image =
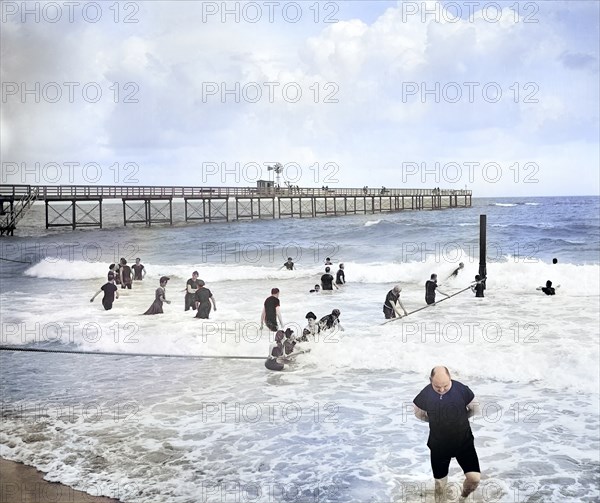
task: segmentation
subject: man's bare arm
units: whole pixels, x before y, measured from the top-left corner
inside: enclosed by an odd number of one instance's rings
[[[479,402],[475,401],[475,397],[466,407],[468,412],[467,417],[469,418],[480,413],[480,409]]]
[[[413,405],[414,409],[414,413],[417,418],[423,421],[428,422],[428,416],[427,412],[421,409],[414,404]]]

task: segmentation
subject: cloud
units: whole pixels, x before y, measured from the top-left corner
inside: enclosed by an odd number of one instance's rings
[[[365,3],[347,8],[359,18],[344,15],[344,4],[340,4],[336,23],[314,23],[314,13],[305,3],[300,21],[287,23],[278,12],[271,23],[265,9],[258,23],[207,14],[207,2],[181,2],[176,9],[162,2],[139,2],[138,23],[115,23],[106,9],[100,23],[33,23],[11,18],[2,28],[2,83],[56,83],[78,82],[74,102],[37,102],[29,95],[2,96],[2,159],[21,162],[74,160],[98,162],[105,166],[133,161],[140,166],[140,183],[197,183],[203,163],[296,162],[304,167],[300,184],[323,185],[313,165],[337,164],[339,185],[393,185],[402,162],[457,162],[495,159],[505,164],[541,160],[549,166],[543,172],[555,174],[526,189],[553,195],[565,187],[557,152],[563,144],[578,175],[568,189],[586,194],[599,183],[588,162],[598,145],[598,51],[588,43],[598,35],[598,27],[586,20],[598,7],[562,2],[538,3],[538,11],[521,12],[517,23],[514,6],[503,5],[499,22],[490,22],[483,10],[461,16],[424,14],[423,9],[442,9],[445,4],[433,2]],[[518,190],[512,185],[482,181],[472,186],[482,194]],[[86,83],[95,83],[103,93],[98,102],[84,98],[81,91]],[[236,178],[217,175],[206,183],[229,184]],[[408,15],[408,3],[422,9]],[[432,185],[420,179],[411,180],[417,184]],[[107,169],[104,183],[114,175]]]

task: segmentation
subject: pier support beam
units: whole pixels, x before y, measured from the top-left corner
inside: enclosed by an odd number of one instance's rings
[[[53,200],[49,199],[45,200],[45,223],[46,229],[53,227],[71,227],[72,230],[83,227],[95,227],[102,228],[102,198],[90,200],[88,199],[79,202],[75,199],[69,201],[61,200]],[[94,206],[87,205],[84,203],[90,203]]]
[[[229,221],[229,211],[228,198],[226,197],[224,198],[214,198],[204,199],[203,201],[205,212],[205,214],[208,213],[208,219],[209,223],[215,221]],[[208,208],[208,212],[206,212],[206,208]]]
[[[123,208],[123,216],[124,226],[133,223],[142,223],[148,226],[155,224],[169,223],[171,226],[173,222],[172,213],[172,198],[155,200],[149,199],[132,199],[122,198]]]

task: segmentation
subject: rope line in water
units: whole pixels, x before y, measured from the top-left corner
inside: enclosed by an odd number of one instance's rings
[[[45,353],[74,354],[102,356],[148,357],[169,358],[198,359],[234,359],[257,360],[263,360],[267,357],[249,356],[229,356],[207,355],[186,355],[164,354],[138,353],[105,352],[89,351],[74,351],[54,349],[30,348],[6,345],[0,345],[0,351],[28,352]]]
[[[473,282],[472,284],[457,292],[435,302],[436,303],[426,305],[419,308],[410,312],[406,315],[400,318],[398,317],[387,320],[380,325],[384,325],[391,322],[400,320],[405,318],[410,315],[425,309],[434,305],[436,305],[457,295],[464,292],[472,287],[472,286],[478,282]]]
[[[26,261],[10,259],[2,257],[0,257],[0,260],[12,262],[18,263],[22,263],[31,264],[31,261]]]

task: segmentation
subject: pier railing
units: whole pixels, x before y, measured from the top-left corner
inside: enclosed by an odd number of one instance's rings
[[[472,190],[389,188],[331,188],[283,187],[279,188],[233,187],[214,186],[209,187],[189,186],[136,186],[88,185],[52,185],[48,186],[14,185],[0,185],[0,196],[11,197],[18,199],[30,193],[33,188],[37,189],[37,200],[106,199],[136,199],[211,198],[244,197],[332,197],[413,196],[472,196]]]
[[[74,230],[79,227],[103,226],[102,213],[103,201],[121,198],[123,206],[123,225],[144,223],[148,225],[173,223],[173,200],[183,199],[184,221],[217,222],[248,219],[283,218],[305,218],[322,216],[376,213],[399,211],[467,207],[471,206],[472,194],[471,190],[440,189],[382,188],[331,188],[327,187],[311,188],[288,185],[284,187],[160,186],[69,185],[0,185],[0,235],[12,235],[17,223],[36,200],[45,202],[45,227],[70,227]]]

